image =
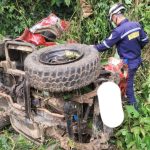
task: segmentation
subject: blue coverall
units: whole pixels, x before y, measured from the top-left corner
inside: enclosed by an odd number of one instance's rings
[[[112,32],[110,36],[104,40],[101,44],[94,45],[95,48],[100,52],[104,51],[116,44],[117,50],[119,55],[121,59],[126,60],[127,60],[128,64],[128,74],[127,89],[126,94],[130,104],[132,104],[136,103],[136,100],[134,94],[134,87],[133,89],[134,77],[136,72],[142,61],[141,56],[141,50],[148,42],[148,37],[147,35],[144,31],[141,26],[138,22],[132,22],[127,20],[129,19],[124,19]]]

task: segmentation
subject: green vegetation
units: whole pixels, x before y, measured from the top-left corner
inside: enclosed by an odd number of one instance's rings
[[[116,131],[116,142],[119,149],[136,150],[149,150],[150,148],[150,127],[150,117],[149,119],[150,113],[150,103],[146,102],[148,103],[141,103],[141,105],[138,113],[136,110],[132,107],[134,106],[126,106],[125,109],[125,115],[126,117],[124,123],[120,128],[120,129]]]
[[[78,0],[74,1],[68,0],[52,0],[47,1],[35,0],[25,0],[27,1],[19,0],[2,0],[0,3],[0,14],[1,18],[0,25],[0,38],[8,35],[14,37],[21,35],[24,29],[33,25],[38,21],[47,16],[51,12],[53,12],[60,17],[70,21],[71,27],[69,31],[62,36],[61,40],[73,39],[81,43],[91,44],[99,42],[108,35],[111,30],[110,26],[108,22],[107,14],[109,7],[112,3],[119,2],[116,0],[111,1],[107,0],[87,0],[92,6],[93,10],[93,14],[89,17],[84,19],[81,16],[81,8]],[[125,120],[122,126],[116,130],[114,144],[116,144],[119,150],[150,150],[150,72],[148,72],[150,66],[149,45],[143,50],[144,68],[140,68],[136,77],[136,83],[135,85],[137,98],[139,101],[139,112],[135,111],[132,106],[125,106]],[[128,7],[126,14],[131,19],[140,21],[144,28],[146,32],[150,35],[150,4],[148,7],[149,0],[141,0],[139,4],[134,3],[139,1],[137,0],[136,1],[130,0],[120,0]],[[39,147],[30,142],[26,140],[21,136],[15,138],[15,134],[11,134],[7,132],[2,132],[0,135],[0,150],[10,150],[14,149],[19,150],[26,150],[30,149],[35,150],[35,149],[42,150],[46,149],[46,148],[55,141],[52,140],[48,141],[47,145]],[[111,50],[102,55],[103,58],[107,58],[112,52]],[[68,98],[66,94],[66,99]]]
[[[120,128],[116,130],[116,143],[119,149],[121,149],[126,150],[124,149],[131,150],[149,150],[150,148],[150,107],[150,75],[145,82],[144,81],[141,90],[142,91],[137,91],[137,97],[139,100],[139,110],[138,112],[131,106],[126,105],[124,111],[125,109],[125,119],[123,124]]]
[[[38,21],[47,16],[52,12],[53,12],[57,15],[59,12],[61,18],[62,14],[64,18],[65,17],[69,14],[72,14],[72,9],[69,9],[68,5],[70,5],[71,7],[70,0],[56,0],[48,1],[34,0],[36,1],[30,0],[25,0],[27,1],[21,0],[1,0],[0,3],[0,14],[1,18],[0,25],[0,35],[8,35],[12,37],[14,37],[18,36],[22,33],[25,28],[28,28],[35,24]],[[63,10],[61,9],[59,8],[63,8]],[[65,11],[65,12],[62,11],[66,10]]]
[[[45,144],[46,145],[43,145],[39,146],[34,144],[21,135],[16,134],[16,133],[5,131],[1,133],[0,134],[0,150],[44,150],[49,148],[50,147],[52,149],[56,148],[58,150],[63,150],[59,147],[59,143],[56,141],[52,139],[47,140]]]

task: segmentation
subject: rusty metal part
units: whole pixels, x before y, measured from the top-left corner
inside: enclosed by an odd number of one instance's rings
[[[77,106],[77,114],[78,118],[77,123],[77,130],[78,136],[78,140],[81,144],[83,141],[83,135],[82,137],[83,133],[83,130],[81,129],[85,128],[83,124],[82,125],[83,115],[83,104],[78,103]],[[79,92],[80,92],[80,91],[79,90]]]
[[[5,73],[14,76],[17,82],[14,84],[14,89],[11,87],[8,91],[14,90],[15,97],[8,95],[13,93],[8,93],[3,87],[0,93],[0,109],[5,110],[9,117],[12,125],[15,130],[22,134],[29,139],[37,144],[44,142],[46,135],[60,141],[61,147],[67,150],[73,147],[69,143],[68,138],[69,136],[66,130],[67,128],[67,119],[66,114],[64,111],[65,101],[60,97],[64,94],[56,95],[56,94],[44,91],[38,91],[30,87],[28,83],[28,78],[25,73],[25,72],[18,69],[19,68],[23,69],[23,65],[18,66],[20,62],[22,64],[24,60],[24,56],[29,53],[33,52],[36,48],[31,44],[22,42],[14,41],[7,41],[5,44],[6,61],[1,61],[0,65],[4,70]],[[71,128],[75,138],[71,137],[73,142],[74,147],[78,150],[99,150],[107,147],[107,142],[109,138],[109,131],[104,126],[103,130],[97,130],[99,129],[93,119],[93,126],[94,130],[87,127],[87,123],[89,118],[89,115],[93,107],[94,102],[94,115],[96,118],[99,114],[99,110],[98,105],[95,101],[97,89],[95,88],[94,90],[88,93],[82,95],[81,92],[73,96],[70,102],[78,107],[69,107],[72,105],[69,105],[68,118],[72,121]],[[20,53],[18,56],[21,56],[21,60],[16,57],[13,58],[10,52],[16,50]],[[32,103],[34,103],[34,100],[38,100],[39,105],[35,105],[32,108]],[[87,136],[88,140],[84,140],[85,135]],[[19,51],[25,52],[25,55],[21,53]],[[94,87],[98,87],[101,84],[98,84]],[[23,77],[19,81],[19,76]],[[75,120],[75,114],[78,117]],[[37,110],[34,111],[34,107]]]
[[[42,33],[45,32],[51,33],[55,35],[56,37],[60,37],[61,33],[62,35],[63,30],[61,30],[61,27],[57,27],[56,25],[54,26],[49,27],[49,26],[41,28],[42,29],[37,29],[35,33],[39,33],[43,35],[44,36]],[[51,40],[53,39],[48,39]],[[46,37],[47,39],[47,36]]]
[[[7,102],[9,106],[9,112],[11,123],[14,129],[25,136],[26,137],[37,144],[41,143],[43,142],[46,135],[48,134],[51,137],[56,139],[60,141],[61,145],[61,147],[65,149],[65,150],[69,150],[70,149],[70,145],[68,145],[68,136],[65,132],[67,126],[66,124],[64,115],[63,115],[56,113],[52,113],[49,111],[43,108],[37,108],[37,112],[36,114],[32,112],[31,115],[31,119],[27,118],[25,111],[25,107],[13,102],[12,98],[8,95],[4,93],[0,93],[0,96],[4,98]],[[91,139],[89,143],[82,143],[74,142],[74,144],[77,150],[92,150],[105,149],[109,146],[108,145],[107,141],[109,137],[103,132],[97,132],[97,135],[95,139]],[[81,100],[80,101],[79,105],[84,105],[81,103],[87,103],[87,100],[88,96],[92,99],[90,103],[89,104],[89,108],[92,104],[94,98],[96,94],[96,90],[89,93],[83,95],[84,99],[84,102],[81,96],[76,97]],[[56,99],[48,99],[47,103],[50,100],[50,105],[53,104],[57,107],[56,103],[62,100],[63,99],[60,100],[56,98]],[[95,108],[95,114],[97,115],[99,114],[99,110],[96,106]],[[89,113],[89,109],[87,107],[87,114]],[[63,128],[62,130],[58,127],[60,126]],[[83,130],[83,132],[87,133],[87,131]],[[47,133],[47,130],[52,130],[50,131]],[[64,102],[60,104],[64,105]],[[86,115],[83,117],[86,118]],[[51,101],[55,100],[54,101],[54,102]]]
[[[68,137],[65,133],[65,136],[64,134],[61,130],[54,127],[50,127],[52,128],[47,128],[45,132],[47,136],[58,140],[59,142],[60,140],[60,144],[62,148],[66,150],[70,150],[70,147],[68,145]]]
[[[4,110],[7,111],[8,109],[8,102],[9,101],[5,100],[5,98],[0,95],[0,110]]]
[[[101,145],[101,149],[108,149],[109,143],[108,145],[108,141],[110,137],[112,134],[113,130],[110,128],[104,125],[100,117],[100,113],[99,108],[97,97],[95,97],[94,104],[93,120],[92,130],[92,134],[91,141],[96,140],[94,139],[99,139],[99,141]]]
[[[41,108],[37,108],[37,115],[41,116],[45,118],[47,120],[53,121],[51,120],[58,121],[59,119],[63,120],[64,119],[64,115],[61,115],[56,113],[52,113],[46,109]],[[59,125],[63,124],[61,125],[64,125],[64,122],[61,122],[60,120]],[[51,123],[53,124],[52,121]],[[37,117],[38,120],[38,116]],[[35,117],[36,119],[36,116]]]
[[[64,112],[63,107],[64,107],[64,103],[65,103],[63,99],[61,98],[57,98],[51,97],[53,98],[48,99],[47,104],[49,105],[54,109],[56,109],[54,110],[61,114],[65,113]]]
[[[16,129],[20,131],[19,133],[23,133],[35,139],[37,139],[41,137],[42,133],[38,124],[34,122],[30,119],[26,117],[26,115],[25,111],[21,111],[14,108],[11,108],[10,111],[10,119],[12,126]]]
[[[61,95],[61,94],[55,96],[54,94],[48,93],[47,94],[45,98],[41,93],[42,92],[34,91],[32,89],[32,95],[33,99],[40,101],[40,102],[39,106],[42,107],[50,107],[51,110],[56,113],[60,114],[64,114],[64,110],[63,107],[64,109],[64,104],[65,102],[62,96]]]
[[[12,75],[21,76],[25,76],[25,72],[17,69],[9,69],[11,68],[7,69],[7,73]]]
[[[24,94],[25,96],[24,89],[25,79],[22,77],[20,77],[20,81],[21,80],[18,84],[14,85],[14,87],[13,91],[16,98],[17,103],[23,105],[21,106],[25,106],[25,101],[24,96],[25,98]]]
[[[66,133],[65,135],[66,123],[64,120],[64,116],[59,114],[49,112],[48,110],[41,108],[37,108],[37,114],[33,114],[32,112],[32,117],[29,119],[26,117],[25,108],[19,105],[14,103],[9,95],[2,93],[0,93],[0,96],[4,98],[9,104],[9,112],[11,123],[14,129],[18,132],[22,134],[30,140],[37,144],[41,143],[43,142],[46,135],[47,135],[55,139],[60,141],[61,147],[65,149],[66,150],[70,150],[70,146],[68,143],[68,137]],[[107,141],[108,139],[104,133],[102,132],[96,139],[92,139],[89,143],[82,143],[74,142],[75,148],[78,150],[96,150],[107,149],[108,145]],[[61,126],[65,128],[61,129],[57,126]]]
[[[65,127],[66,125],[66,123],[64,121],[64,116],[59,114],[52,113],[47,110],[42,108],[38,108],[37,110],[37,114],[32,114],[31,119],[27,118],[27,116],[25,112],[25,107],[22,106],[16,103],[15,102],[14,104],[12,99],[9,95],[2,93],[0,93],[1,98],[3,98],[3,102],[6,101],[7,101],[8,105],[7,108],[7,112],[10,117],[10,120],[12,125],[15,129],[17,131],[27,137],[31,140],[37,142],[41,142],[44,140],[40,139],[43,135],[42,131],[46,128],[48,127],[59,126],[57,125]]]
[[[7,60],[3,60],[5,61],[0,61],[0,67],[3,68],[4,68],[5,72],[9,72],[8,73],[10,72],[10,74],[16,74],[14,73],[13,73],[13,69],[15,73],[17,71],[20,72],[17,74],[24,74],[23,71],[20,70],[16,70],[16,62],[15,61],[11,61],[11,62]],[[11,70],[8,70],[9,69]]]
[[[0,67],[4,69],[6,75],[6,73],[7,73],[11,75],[22,76],[26,75],[25,74],[25,72],[20,70],[16,69],[16,65],[14,63],[16,62],[10,61],[12,62],[6,61],[1,61],[0,63]]]
[[[102,121],[101,123],[100,113],[99,106],[97,98],[95,98],[94,101],[94,106],[93,117],[92,132],[92,136],[91,140],[98,138],[100,133],[102,132],[103,126]]]
[[[106,140],[104,136],[103,135],[102,133],[101,136],[101,137],[97,139],[95,139],[91,141],[88,143],[80,143],[72,141],[71,140],[71,145],[69,144],[70,142],[68,142],[72,139],[68,139],[68,138],[67,134],[63,134],[63,132],[59,129],[53,127],[51,128],[47,128],[46,132],[45,130],[47,136],[49,136],[60,141],[60,144],[63,149],[68,150],[72,149],[73,148],[77,150],[97,150],[108,149],[108,143],[106,143]]]
[[[31,98],[30,93],[31,95],[30,89],[30,85],[28,77],[26,77],[24,84],[24,90],[23,97],[25,104],[25,111],[28,118],[32,117],[31,116]]]
[[[12,88],[10,88],[6,86],[2,83],[0,81],[0,91],[1,93],[5,93],[9,94],[11,89]]]
[[[7,110],[9,110],[9,106],[10,108],[13,107],[19,110],[24,110],[26,109],[22,106],[16,103],[14,103],[11,96],[4,93],[1,93],[0,91],[0,97],[4,99],[3,100],[2,103],[6,103],[9,105],[5,107],[7,107]]]
[[[40,144],[44,142],[42,141],[41,138],[34,139],[36,138],[31,137],[25,133],[21,131],[15,126],[13,126],[15,125],[11,123],[12,126],[15,130],[16,131],[21,134],[29,140],[36,144],[37,145],[42,145]],[[43,137],[42,136],[42,138],[43,138]]]
[[[65,126],[65,122],[62,120],[64,120],[64,116],[52,113],[44,109],[38,109],[37,114],[38,115],[35,115],[31,116],[31,119],[27,118],[26,115],[25,111],[15,110],[17,109],[12,108],[10,112],[10,117],[11,123],[13,127],[17,131],[25,136],[29,139],[36,143],[43,143],[44,141],[45,136],[45,132],[44,132],[46,128],[55,127],[59,125],[60,126]]]
[[[12,61],[11,60],[9,54],[10,56],[9,51],[9,50],[14,51],[12,50],[22,51],[28,53],[30,53],[36,50],[35,46],[32,44],[24,42],[20,42],[13,40],[9,40],[5,42],[5,55],[6,59],[5,61],[1,61],[0,63],[0,67],[3,67],[6,73],[19,76],[21,75],[24,76],[25,74],[25,72],[20,70],[16,69],[16,62]]]
[[[5,60],[6,61],[1,61],[0,63],[0,67],[4,69],[6,72],[7,70],[7,69],[11,67],[10,63],[9,62]]]
[[[23,42],[12,40],[8,41],[6,41],[5,46],[5,48],[6,60],[10,60],[8,52],[8,49],[15,50],[23,51],[26,52],[30,53],[36,50],[36,47],[32,44],[25,42]]]
[[[73,115],[76,114],[76,110],[77,112],[76,107],[76,106],[74,102],[70,101],[66,102],[65,101],[64,108],[65,118],[67,125],[67,131],[69,138],[74,139],[76,139],[74,137],[73,126],[74,122],[73,124]]]
[[[90,103],[87,107],[83,120],[83,122],[87,122],[87,121],[91,108],[92,105]]]
[[[107,126],[103,124],[103,131],[105,135],[106,140],[108,141],[113,134],[113,128],[107,127]]]
[[[37,112],[39,115],[48,119],[50,116],[54,116],[53,117],[54,120],[58,118],[63,120],[64,119],[64,115],[56,114],[57,113],[52,113],[49,111],[45,109],[41,108],[37,108]],[[25,107],[22,106],[16,103],[13,103],[13,101],[11,97],[11,96],[8,95],[4,93],[0,93],[0,97],[5,99],[3,100],[6,101],[7,101],[9,105],[10,108],[14,108],[21,111],[25,111]]]
[[[5,44],[5,51],[6,59],[5,61],[1,61],[0,63],[0,67],[4,68],[6,74],[7,73],[11,75],[22,76],[26,75],[25,74],[25,72],[20,70],[16,69],[16,64],[15,62],[10,60],[9,51],[8,52],[9,48],[11,50],[18,50],[28,53],[34,51],[35,49],[34,45],[28,43],[22,42],[10,41],[6,41]]]
[[[4,40],[0,40],[0,58],[3,59],[5,58],[5,50],[4,52],[5,46],[5,41]]]
[[[7,126],[8,125],[10,125],[10,120],[8,114],[3,110],[4,111],[0,110],[0,130]]]
[[[94,98],[97,94],[96,91],[97,93],[97,89],[94,90],[88,93],[81,95],[77,95],[79,96],[75,95],[72,99],[72,101],[74,101],[82,104],[83,103],[93,104],[93,96]]]

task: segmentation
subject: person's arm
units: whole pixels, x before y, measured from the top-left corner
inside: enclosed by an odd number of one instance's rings
[[[140,34],[140,44],[142,49],[148,42],[149,41],[148,36],[141,27]]]
[[[100,52],[102,52],[110,48],[120,40],[120,34],[115,30],[114,30],[109,37],[104,40],[101,44],[94,45],[95,48]]]

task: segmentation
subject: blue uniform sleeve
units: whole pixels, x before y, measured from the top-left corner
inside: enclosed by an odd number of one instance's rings
[[[115,44],[121,39],[121,37],[119,33],[120,32],[118,32],[115,30],[114,30],[109,37],[104,40],[101,44],[98,44],[94,46],[99,52],[102,52],[108,49],[109,48],[110,48]]]
[[[140,34],[140,44],[142,49],[148,42],[149,41],[148,36],[141,27]]]

